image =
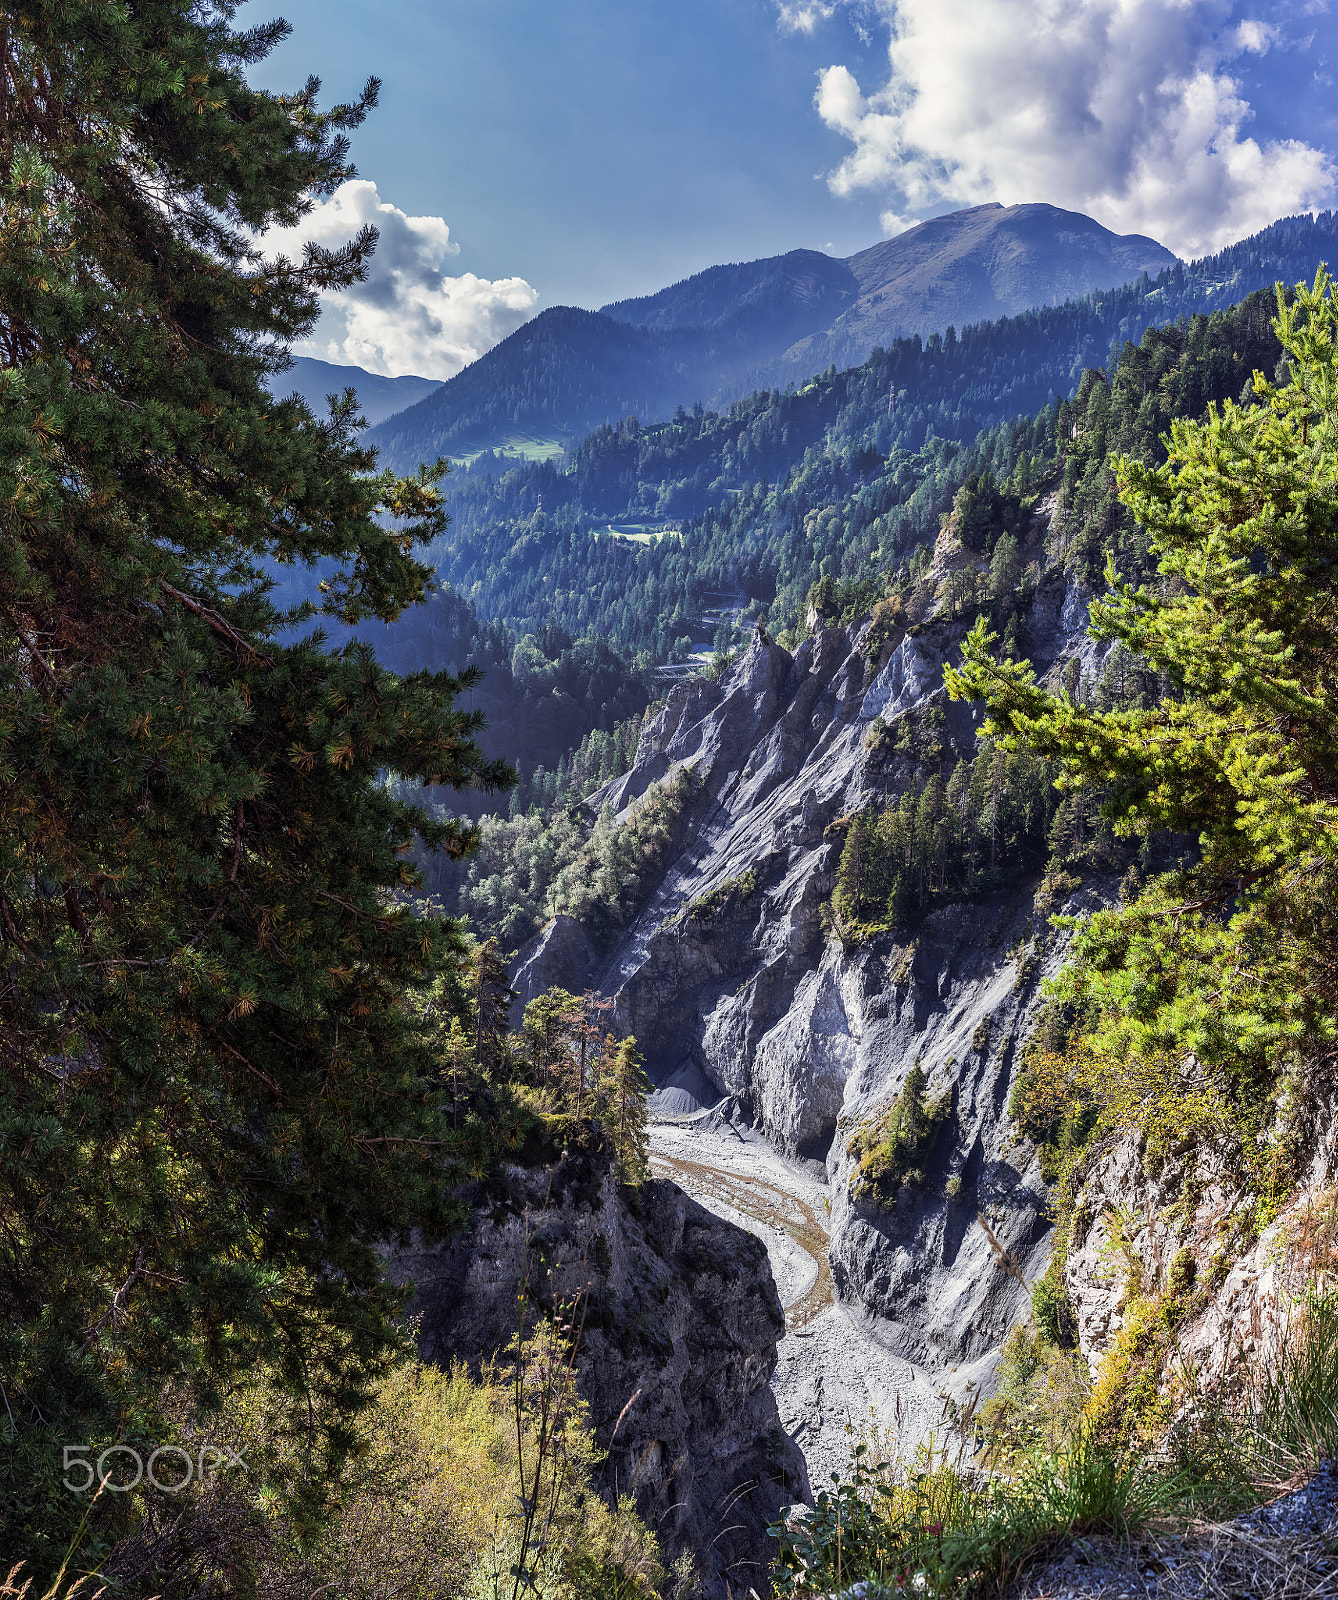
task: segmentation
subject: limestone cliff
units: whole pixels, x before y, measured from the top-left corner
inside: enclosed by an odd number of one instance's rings
[[[1296,1097],[1299,1120],[1289,1131],[1300,1154],[1299,1180],[1282,1209],[1260,1226],[1260,1197],[1242,1180],[1239,1147],[1190,1149],[1173,1143],[1169,1155],[1154,1155],[1143,1141],[1128,1135],[1093,1158],[1078,1189],[1062,1275],[1073,1307],[1078,1345],[1094,1371],[1115,1344],[1135,1307],[1158,1297],[1177,1299],[1184,1313],[1158,1375],[1161,1387],[1187,1385],[1184,1394],[1257,1375],[1276,1358],[1308,1289],[1331,1275],[1338,1237],[1338,1098],[1330,1072],[1315,1071]]]
[[[1063,906],[1035,903],[1036,872],[986,902],[937,909],[910,934],[887,933],[847,951],[823,924],[841,850],[840,820],[973,752],[978,708],[946,702],[941,668],[958,645],[966,624],[934,619],[923,600],[892,636],[872,645],[870,618],[846,628],[821,627],[791,654],[758,632],[750,648],[720,681],[679,684],[643,729],[634,768],[593,798],[619,812],[679,767],[693,770],[695,793],[680,833],[687,841],[635,923],[605,960],[591,962],[580,979],[614,997],[617,1022],[640,1041],[663,1108],[675,1112],[721,1101],[792,1156],[822,1164],[831,1181],[832,1269],[838,1293],[883,1317],[909,1359],[931,1365],[974,1361],[995,1346],[1026,1305],[1025,1290],[1001,1268],[978,1212],[1029,1280],[1042,1270],[1048,1249],[1044,1186],[1032,1150],[1014,1144],[1006,1109],[1017,1049],[1030,1026],[1042,977],[1057,967],[1063,950],[1048,925],[1052,911],[1089,909],[1113,894],[1114,884],[1087,884]],[[886,1209],[850,1197],[849,1134],[892,1101],[917,1058],[952,1111],[928,1157],[923,1183]],[[1061,569],[1039,582],[1022,617],[1021,647],[1042,673],[1076,655],[1095,666],[1084,593]],[[930,755],[892,751],[870,731],[932,706],[943,712],[941,743]],[[575,941],[562,929],[527,951],[526,982],[541,977],[547,944],[566,972]],[[932,577],[972,559],[944,535]]]

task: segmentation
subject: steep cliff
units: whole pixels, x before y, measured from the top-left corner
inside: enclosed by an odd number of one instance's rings
[[[1144,1141],[1128,1135],[1091,1160],[1075,1196],[1062,1276],[1073,1310],[1076,1339],[1094,1374],[1122,1337],[1131,1358],[1148,1351],[1154,1362],[1152,1374],[1163,1394],[1178,1387],[1182,1405],[1189,1395],[1256,1377],[1277,1360],[1308,1291],[1330,1279],[1338,1244],[1338,1099],[1328,1074],[1309,1094],[1297,1094],[1300,1116],[1289,1131],[1302,1155],[1297,1182],[1281,1209],[1264,1211],[1265,1198],[1250,1190],[1235,1148],[1225,1142],[1197,1150],[1175,1143],[1168,1154],[1154,1153]],[[1153,1308],[1176,1333],[1164,1350],[1156,1350],[1141,1332]]]
[[[631,1493],[670,1560],[689,1551],[711,1599],[754,1586],[765,1593],[772,1545],[764,1530],[780,1507],[808,1494],[804,1461],[782,1428],[769,1383],[785,1321],[764,1248],[754,1237],[712,1215],[670,1182],[651,1180],[634,1193],[616,1186],[608,1151],[595,1140],[545,1168],[512,1167],[464,1197],[475,1211],[472,1226],[447,1249],[401,1252],[392,1263],[397,1278],[415,1280],[421,1351],[429,1359],[464,1359],[477,1368],[507,1346],[516,1333],[518,1284],[528,1276],[535,1305],[548,1315],[567,1313],[579,1327],[578,1380],[600,1446],[610,1450],[603,1474],[609,1494]]]
[[[791,1157],[816,1163],[831,1182],[831,1266],[837,1293],[877,1314],[905,1357],[931,1367],[975,1361],[995,1347],[1026,1306],[1026,1291],[999,1254],[1006,1251],[1029,1283],[1042,1269],[1049,1246],[1044,1187],[1034,1153],[1015,1141],[1006,1110],[1017,1049],[1032,1023],[1041,980],[1063,956],[1050,914],[1093,907],[1114,895],[1113,881],[1068,888],[1064,905],[1037,902],[1039,866],[1018,867],[1011,887],[982,902],[943,905],[914,924],[844,947],[823,921],[842,847],[843,820],[872,802],[881,804],[975,750],[975,708],[946,702],[940,675],[966,624],[930,617],[936,581],[972,559],[945,533],[923,592],[891,636],[871,644],[872,621],[819,629],[791,654],[758,632],[749,650],[720,681],[680,684],[643,730],[634,768],[594,798],[621,813],[652,785],[683,766],[694,772],[695,793],[683,832],[688,841],[633,926],[605,960],[591,962],[580,978],[614,997],[617,1022],[641,1042],[662,1110],[678,1113],[721,1100]],[[921,1162],[921,1176],[892,1199],[852,1193],[852,1138],[891,1105],[918,1061],[931,1099],[947,1109]],[[1075,579],[1055,568],[1036,586],[1020,619],[1019,645],[1042,673],[1077,656],[1095,670],[1097,648],[1085,633],[1087,603]],[[526,983],[543,986],[549,965],[570,980],[575,939],[563,929],[527,952]],[[934,708],[943,715],[935,743],[915,750],[875,733]],[[1040,517],[1023,552],[1042,554]]]

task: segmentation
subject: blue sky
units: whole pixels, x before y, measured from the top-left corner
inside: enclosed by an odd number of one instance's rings
[[[361,183],[315,213],[305,233],[329,242],[368,219],[382,226],[381,256],[368,287],[329,303],[308,352],[381,370],[446,377],[546,305],[590,305],[650,291],[716,262],[754,258],[801,246],[848,254],[929,215],[986,200],[1044,200],[1087,212],[1118,231],[1150,233],[1184,256],[1202,253],[1286,213],[1333,203],[1338,133],[1325,0],[953,0],[603,0],[247,0],[240,24],[282,13],[294,33],[252,77],[269,88],[290,87],[316,72],[328,100],[353,94],[373,71],[384,80],[381,106],[354,138]]]

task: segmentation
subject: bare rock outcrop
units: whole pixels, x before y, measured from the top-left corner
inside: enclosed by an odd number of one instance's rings
[[[1238,1380],[1246,1366],[1257,1375],[1277,1359],[1305,1294],[1318,1273],[1326,1273],[1338,1242],[1338,1089],[1312,1078],[1302,1099],[1308,1110],[1289,1135],[1305,1156],[1300,1180],[1284,1208],[1261,1229],[1258,1224],[1259,1196],[1249,1189],[1238,1147],[1193,1147],[1187,1140],[1154,1157],[1144,1140],[1132,1134],[1118,1140],[1089,1165],[1078,1190],[1064,1269],[1065,1286],[1074,1309],[1079,1347],[1094,1372],[1125,1326],[1128,1310],[1140,1295],[1177,1294],[1188,1308],[1162,1381],[1179,1381],[1189,1374],[1198,1388]],[[1288,1136],[1281,1114],[1274,1137]]]
[[[782,1427],[769,1383],[785,1321],[764,1247],[756,1238],[711,1214],[670,1182],[652,1179],[635,1194],[616,1186],[606,1148],[594,1141],[589,1148],[569,1151],[550,1167],[510,1167],[469,1197],[476,1215],[470,1229],[442,1250],[401,1252],[392,1263],[397,1278],[415,1280],[421,1351],[427,1359],[464,1358],[476,1368],[508,1345],[516,1332],[517,1286],[527,1273],[537,1305],[548,1314],[576,1302],[578,1382],[600,1445],[610,1450],[604,1476],[608,1493],[631,1493],[669,1558],[689,1550],[712,1600],[753,1587],[764,1593],[773,1545],[765,1533],[780,1507],[808,1494],[803,1458]]]
[[[527,946],[512,971],[511,980],[518,997],[512,1004],[511,1025],[519,1028],[527,1002],[555,986],[579,993],[584,986],[596,958],[594,949],[584,929],[576,919],[565,913],[553,918]]]

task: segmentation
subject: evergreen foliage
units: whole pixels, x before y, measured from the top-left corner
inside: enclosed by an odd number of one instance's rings
[[[1141,583],[1129,583],[1108,560],[1109,595],[1091,607],[1094,633],[1119,642],[1162,674],[1170,692],[1148,705],[1108,711],[1037,686],[1027,663],[994,660],[983,624],[968,639],[962,670],[947,674],[951,693],[989,701],[988,731],[1008,750],[1027,749],[1059,767],[1059,783],[1070,795],[1099,787],[1116,833],[1140,838],[1159,828],[1199,837],[1198,859],[1152,881],[1119,910],[1098,914],[1081,928],[1057,997],[1086,1019],[1078,1042],[1052,1064],[1056,1099],[1092,1104],[1100,1131],[1144,1125],[1153,1141],[1204,1135],[1235,1148],[1265,1194],[1286,1189],[1304,1117],[1332,1048],[1336,1000],[1333,967],[1338,775],[1333,674],[1338,476],[1338,307],[1326,272],[1278,299],[1275,328],[1288,360],[1276,381],[1257,371],[1246,397],[1171,424],[1168,459],[1158,467],[1122,455],[1113,464],[1114,481],[1155,565]]]
[[[815,377],[814,368],[829,357],[784,353],[794,334],[817,330],[809,319],[820,306],[835,312],[851,274],[845,263],[819,257],[797,265],[804,290],[796,299],[789,257],[726,310],[742,285],[738,278],[771,263],[715,269],[640,304],[608,311],[652,320],[648,328],[570,307],[550,308],[416,405],[381,424],[372,437],[389,461],[404,467],[434,456],[494,445],[517,432],[564,439],[635,417],[667,419],[678,407],[725,407],[748,388],[786,399],[773,425],[763,430],[767,449],[789,467],[822,432],[837,364]],[[1334,254],[1338,220],[1326,213],[1287,218],[1209,258],[1050,307],[940,333],[896,339],[870,355],[868,339],[819,338],[839,363],[852,365],[836,382],[867,389],[868,412],[885,420],[878,447],[916,450],[931,436],[969,441],[982,430],[1034,412],[1057,396],[1069,396],[1086,368],[1102,366],[1127,340],[1139,341],[1147,328],[1221,310],[1279,279],[1291,282]],[[696,310],[705,320],[695,328],[681,322]],[[730,409],[755,408],[757,394]],[[750,465],[748,476],[777,475]],[[673,480],[692,483],[692,469]]]
[[[373,780],[383,767],[445,787],[507,787],[512,774],[476,747],[479,717],[452,708],[473,672],[391,676],[363,646],[334,651],[266,592],[273,564],[325,562],[324,612],[342,624],[393,619],[423,596],[430,572],[413,552],[445,525],[435,469],[397,480],[359,442],[351,397],[318,422],[300,399],[273,404],[265,384],[316,318],[318,294],[360,277],[375,233],[297,261],[267,260],[253,238],[271,224],[291,225],[350,175],[346,140],[377,96],[320,112],[315,80],[286,98],[249,88],[243,74],[287,34],[286,23],[234,31],[232,3],[14,0],[0,20],[0,506],[0,764],[6,793],[0,824],[0,1151],[0,1383],[0,1545],[45,1569],[57,1563],[83,1510],[60,1485],[62,1444],[157,1438],[161,1393],[175,1384],[208,1402],[242,1369],[267,1362],[285,1402],[322,1419],[309,1444],[338,1454],[369,1383],[394,1349],[398,1294],[385,1283],[377,1246],[415,1227],[439,1235],[458,1220],[442,1189],[453,1149],[415,988],[455,1007],[459,931],[391,907],[390,894],[417,881],[405,854],[415,838],[459,856],[473,830],[399,806]],[[81,1554],[95,1560],[122,1513],[104,1497]]]
[[[755,893],[758,885],[758,875],[756,869],[750,868],[737,876],[726,880],[689,902],[684,916],[698,923],[710,923],[734,899],[736,903],[746,902]]]
[[[523,1039],[517,1063],[520,1079],[543,1092],[545,1108],[561,1116],[592,1119],[607,1135],[613,1146],[618,1181],[636,1188],[650,1177],[647,1101],[650,1088],[634,1036],[619,1040],[601,1031],[603,1016],[612,1004],[589,993],[579,998],[560,988],[552,988],[528,1003],[524,1012]]]
[[[635,754],[635,736],[653,688],[649,670],[619,654],[599,635],[573,636],[550,616],[521,636],[501,622],[481,623],[472,604],[448,588],[434,590],[422,605],[404,613],[392,626],[363,623],[356,629],[331,630],[344,644],[355,639],[372,649],[381,665],[404,677],[425,670],[459,671],[468,663],[482,676],[460,696],[460,708],[483,715],[489,752],[515,766],[521,779],[509,798],[512,815],[534,803],[552,806],[561,796],[581,799],[598,784],[591,776],[603,770],[602,782],[626,770]],[[393,791],[406,802],[474,816],[495,808],[496,800],[402,787]]]
[[[947,358],[941,350],[898,346],[847,372],[824,374],[801,392],[762,392],[720,414],[688,411],[647,427],[631,421],[598,430],[573,451],[565,469],[550,463],[452,475],[450,530],[429,547],[436,570],[485,614],[523,633],[538,630],[552,617],[574,635],[594,630],[632,661],[684,660],[695,642],[721,644],[705,614],[728,598],[774,633],[803,631],[809,597],[825,576],[842,588],[842,607],[822,613],[837,618],[857,600],[865,611],[938,531],[961,493],[970,536],[991,547],[1001,533],[1018,533],[1018,518],[1040,488],[1059,474],[1055,554],[1097,582],[1109,547],[1133,575],[1146,555],[1142,537],[1118,501],[1108,464],[1111,450],[1161,460],[1161,438],[1172,417],[1199,415],[1210,400],[1237,399],[1256,368],[1272,373],[1282,353],[1270,325],[1270,297],[1260,293],[1229,309],[1148,330],[1116,347],[1107,364],[1038,392],[1036,414],[1017,419],[1013,408],[913,429],[887,401],[922,365],[936,372]],[[603,531],[610,517],[657,527],[661,536],[642,545]],[[951,359],[989,394],[988,365],[972,364],[960,340]]]
[[[869,1124],[860,1127],[847,1141],[847,1153],[857,1158],[857,1165],[851,1181],[851,1195],[856,1198],[874,1198],[886,1204],[895,1200],[904,1183],[918,1188],[924,1184],[924,1163],[951,1110],[951,1092],[931,1100],[926,1094],[928,1078],[917,1056],[908,1073],[900,1091],[887,1109]]]
[[[1049,765],[1026,752],[1011,754],[985,741],[973,760],[959,759],[946,785],[937,771],[924,780],[914,776],[895,801],[881,810],[872,804],[849,820],[831,903],[833,927],[848,944],[909,920],[937,903],[982,895],[1042,865],[1056,801]],[[893,750],[933,736],[933,729],[916,728],[915,719],[905,715],[880,733]]]
[[[468,916],[474,933],[483,938],[495,937],[508,949],[523,943],[553,916],[564,913],[580,919],[597,945],[607,945],[634,917],[665,867],[692,787],[692,774],[681,768],[669,781],[654,786],[618,820],[607,806],[594,819],[575,806],[559,804],[545,814],[536,805],[517,817],[484,816],[480,826],[480,846],[455,883],[443,884],[453,911]]]

